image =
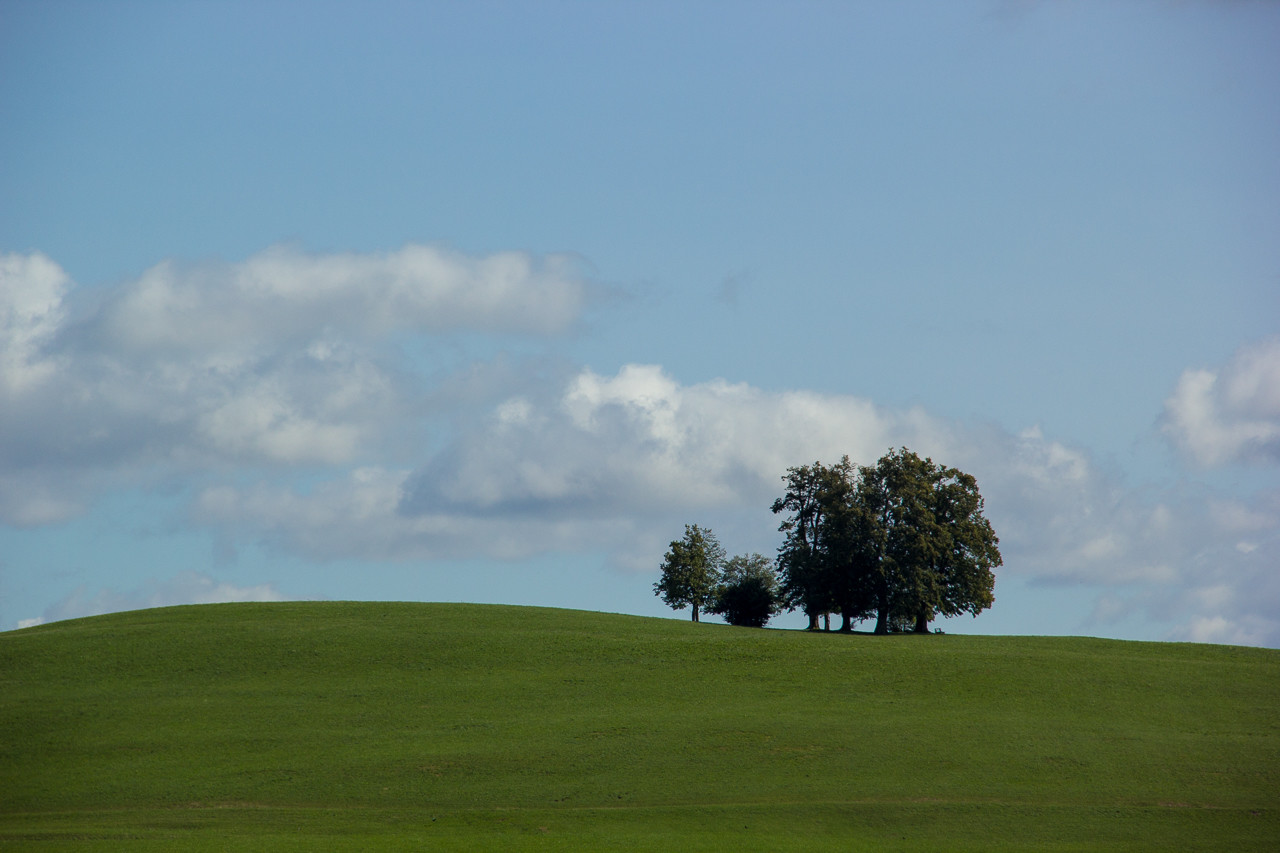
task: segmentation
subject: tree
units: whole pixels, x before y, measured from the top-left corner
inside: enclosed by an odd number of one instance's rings
[[[933,488],[933,514],[942,538],[934,552],[932,595],[916,601],[914,631],[928,632],[928,622],[937,614],[952,616],[966,612],[976,615],[994,603],[994,568],[1003,564],[997,538],[991,524],[983,515],[984,501],[979,492],[975,478],[957,469],[938,467]]]
[[[725,564],[721,582],[717,589],[714,606],[711,612],[723,615],[728,623],[735,626],[762,627],[778,612],[781,603],[779,585],[772,561],[760,554],[756,553],[749,555],[737,555]]]
[[[830,470],[819,461],[810,465],[791,467],[783,478],[787,492],[772,504],[772,513],[790,512],[778,529],[786,536],[779,550],[777,564],[781,579],[780,592],[787,607],[801,609],[809,619],[808,630],[818,630],[820,616],[837,608],[825,576],[826,564],[820,534],[824,516],[831,502],[827,486],[831,478]]]
[[[933,616],[980,612],[993,604],[994,575],[991,570],[1002,563],[993,529],[982,514],[983,502],[973,477],[953,468],[945,468],[902,447],[883,456],[874,467],[862,467],[856,499],[863,530],[859,556],[874,590],[877,633],[887,633],[893,625],[910,623],[916,632],[926,633]]]
[[[837,465],[814,464],[788,469],[786,495],[773,503],[773,512],[791,512],[779,528],[786,536],[777,558],[785,604],[805,608],[811,630],[817,627],[818,614],[836,610],[843,615],[842,631],[850,631],[853,622],[875,615],[877,633],[908,629],[924,633],[935,615],[977,614],[993,604],[994,568],[1002,563],[993,529],[983,514],[983,501],[972,476],[921,457],[905,448],[886,453],[874,466],[854,467],[845,456]]]
[[[712,605],[725,559],[724,549],[710,530],[694,525],[686,525],[684,539],[672,541],[662,564],[662,577],[654,586],[654,591],[667,605],[679,610],[687,606],[692,606],[692,621],[699,621],[699,611]]]
[[[862,467],[857,500],[865,522],[865,538],[861,555],[873,587],[876,613],[876,634],[888,633],[899,611],[915,612],[919,603],[930,599],[932,579],[927,569],[933,562],[932,549],[936,547],[938,533],[930,507],[932,463],[903,448],[886,454],[872,467]]]
[[[841,632],[851,632],[854,623],[875,613],[877,603],[876,562],[874,548],[869,547],[874,541],[875,517],[865,512],[859,497],[861,472],[845,457],[839,466],[833,466],[829,484],[822,495],[826,507],[821,519],[818,538],[826,588],[842,618]]]

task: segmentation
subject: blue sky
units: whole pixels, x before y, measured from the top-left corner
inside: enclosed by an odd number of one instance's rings
[[[126,608],[218,600],[389,599],[502,602],[673,616],[651,593],[663,552],[689,521],[715,529],[730,554],[777,549],[777,519],[768,512],[788,466],[849,455],[862,464],[901,444],[976,475],[1004,553],[992,611],[940,623],[945,630],[1280,644],[1280,4],[1256,2],[584,3],[0,2],[0,629]]]

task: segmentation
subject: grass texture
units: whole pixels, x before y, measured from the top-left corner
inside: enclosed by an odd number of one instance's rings
[[[177,850],[911,850],[1271,850],[1280,848],[1280,651],[1237,647],[1065,638],[808,634],[564,610],[452,604],[274,603],[181,607],[108,615],[0,634],[0,850],[146,851]]]

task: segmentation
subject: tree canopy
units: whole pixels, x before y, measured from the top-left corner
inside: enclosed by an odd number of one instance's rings
[[[851,622],[875,615],[877,634],[905,625],[924,633],[935,616],[980,612],[993,604],[994,568],[1002,563],[994,530],[983,514],[983,502],[974,477],[902,448],[885,454],[874,466],[854,467],[846,457],[832,467],[816,463],[789,469],[783,479],[788,492],[772,506],[775,513],[791,511],[779,528],[786,536],[778,554],[789,602],[805,608],[812,629],[821,607],[837,611],[843,615],[842,630],[850,630]]]

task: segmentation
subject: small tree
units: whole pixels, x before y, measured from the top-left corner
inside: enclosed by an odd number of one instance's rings
[[[725,551],[712,532],[697,525],[686,525],[684,539],[672,541],[662,564],[662,577],[654,586],[654,591],[667,605],[679,610],[687,606],[692,606],[692,621],[698,622],[700,611],[713,605],[725,558]]]
[[[724,616],[731,625],[749,627],[762,627],[780,610],[781,598],[778,580],[771,561],[762,555],[756,553],[751,555],[739,555],[729,560],[725,565],[721,583],[718,588],[714,605],[710,611]]]

